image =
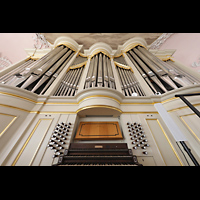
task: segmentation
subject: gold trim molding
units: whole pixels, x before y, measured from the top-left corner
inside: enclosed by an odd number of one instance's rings
[[[92,108],[106,108],[115,110],[121,113],[123,113],[122,110],[121,110],[117,108],[112,106],[100,105],[95,105],[91,106],[86,106],[78,109],[76,112],[78,114],[80,111]]]
[[[76,49],[75,51],[76,47],[70,43],[66,42],[61,42],[63,43],[60,43],[54,47],[54,50],[57,46],[58,47],[62,45],[66,46],[67,47],[76,52],[75,53],[78,51]]]
[[[108,52],[104,49],[96,49],[98,50],[94,50],[93,52],[90,56],[89,55],[90,59],[94,57],[96,54],[101,53],[105,54],[107,56],[111,59],[113,57],[108,53],[110,52]]]
[[[19,95],[14,94],[5,92],[0,92],[0,94],[7,95],[15,97],[20,98],[24,100],[30,101],[34,103],[38,103],[38,102],[33,100],[29,98],[24,97]]]
[[[70,69],[77,69],[82,67],[86,67],[85,66],[87,63],[87,61],[80,63],[76,65],[71,66],[67,69],[67,73]]]
[[[117,67],[117,66],[121,68],[126,70],[130,70],[134,73],[133,69],[130,67],[122,64],[115,61],[114,62],[115,66]]]
[[[121,102],[115,98],[110,96],[102,95],[91,95],[93,96],[89,96],[84,98],[78,101],[80,102],[76,103],[79,104],[83,101],[87,99],[98,97],[102,97],[109,98],[116,101],[120,104]]]
[[[135,47],[140,46],[145,48],[146,49],[148,48],[143,45],[138,43],[135,44],[133,43],[129,45],[123,50],[121,51],[124,53],[125,53],[134,48]]]

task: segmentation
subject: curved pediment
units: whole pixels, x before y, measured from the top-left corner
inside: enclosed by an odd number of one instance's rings
[[[138,45],[143,46],[145,48],[147,48],[147,43],[144,38],[140,37],[136,37],[132,38],[127,41],[122,45],[118,45],[118,48],[114,55],[115,57],[120,55],[121,53],[126,52]]]
[[[86,52],[88,56],[89,55],[92,57],[100,52],[101,52],[109,57],[111,57],[111,56],[113,53],[113,51],[111,47],[109,47],[111,46],[103,42],[99,42],[94,44],[88,49],[90,50],[85,50],[85,54]]]
[[[108,44],[104,42],[98,42],[94,44],[88,49],[82,49],[83,45],[79,45],[75,40],[71,38],[66,36],[61,36],[63,37],[59,37],[54,41],[53,48],[54,48],[60,45],[64,45],[70,48],[75,51],[81,50],[84,51],[84,55],[93,57],[95,55],[100,52],[101,52],[108,56],[108,57],[115,56],[119,56],[121,53],[126,52],[134,47],[138,45],[142,46],[145,48],[147,48],[147,43],[144,38],[140,37],[134,37],[128,40],[122,45],[118,45],[118,46],[117,50],[113,50],[111,46]]]
[[[58,37],[55,41],[53,46],[54,46],[55,49],[57,46],[64,45],[75,51],[77,51],[81,49],[82,47],[82,45],[79,45],[76,41],[69,37],[65,36],[61,37]]]

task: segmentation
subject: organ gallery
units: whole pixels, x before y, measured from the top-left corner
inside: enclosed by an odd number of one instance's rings
[[[199,131],[200,103],[199,97],[200,93],[200,75],[189,69],[179,61],[173,58],[174,51],[168,49],[164,50],[155,50],[149,49],[145,40],[139,37],[132,38],[116,49],[112,49],[108,44],[100,42],[93,44],[88,50],[71,38],[67,37],[58,37],[49,49],[41,49],[31,54],[32,50],[28,50],[31,55],[0,72],[0,118],[1,122],[0,133],[0,165],[5,166],[130,166],[198,166],[200,162],[200,135]]]

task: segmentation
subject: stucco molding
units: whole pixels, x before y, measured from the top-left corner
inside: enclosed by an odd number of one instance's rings
[[[133,38],[132,38],[128,40],[122,45],[118,45],[118,47],[117,51],[116,51],[114,56],[117,56],[124,52],[126,52],[134,47],[134,46],[138,45],[145,46],[143,47],[147,48],[147,44],[144,38],[140,37],[135,37]]]
[[[162,45],[165,41],[166,43],[166,40],[174,34],[176,33],[164,33],[150,45],[149,49],[159,49]]]
[[[34,48],[39,49],[46,48],[50,48],[51,44],[46,40],[45,36],[40,33],[35,33],[35,37],[33,37],[34,43]]]

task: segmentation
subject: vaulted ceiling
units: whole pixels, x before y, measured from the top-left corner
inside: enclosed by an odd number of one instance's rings
[[[141,37],[145,39],[147,43],[147,45],[149,45],[155,41],[162,33],[42,33],[49,42],[53,44],[56,39],[61,36],[66,36],[70,37],[75,40],[78,44],[83,45],[84,50],[85,49],[89,49],[89,47],[98,42],[104,42],[110,45],[112,49],[117,49],[118,45],[122,45],[128,40],[134,37]]]

